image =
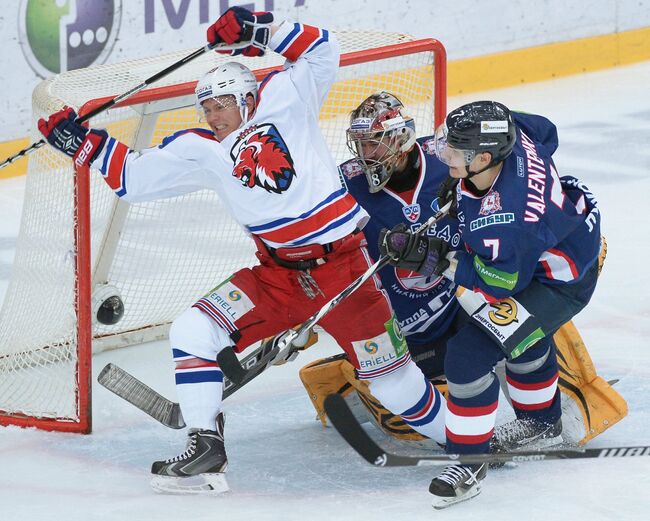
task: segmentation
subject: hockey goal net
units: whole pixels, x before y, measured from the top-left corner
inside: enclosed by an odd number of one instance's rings
[[[240,267],[254,264],[253,243],[231,219],[214,193],[205,191],[145,204],[126,204],[116,197],[97,172],[74,172],[71,161],[45,146],[30,157],[22,219],[10,283],[0,313],[0,423],[74,432],[90,432],[91,355],[97,351],[165,338],[169,323],[194,301]],[[429,135],[446,113],[446,61],[444,47],[434,39],[417,40],[404,34],[363,32],[339,33],[342,50],[341,69],[321,113],[322,128],[337,163],[349,158],[344,139],[350,111],[370,94],[384,89],[398,95],[416,121],[419,135]],[[149,89],[135,95],[91,121],[92,126],[106,128],[110,134],[136,150],[158,144],[163,137],[184,128],[201,126],[194,108],[193,90],[198,77],[227,58],[212,52],[188,64]],[[72,71],[42,82],[33,93],[33,130],[37,120],[67,105],[77,108],[81,115],[124,92],[186,55],[181,52],[166,56]],[[120,293],[126,310],[121,321],[109,327],[93,320],[94,302],[102,292],[107,295],[115,287]],[[282,58],[271,53],[263,58],[241,60],[255,71],[259,80],[282,63]],[[31,137],[35,141],[42,137],[34,130]]]

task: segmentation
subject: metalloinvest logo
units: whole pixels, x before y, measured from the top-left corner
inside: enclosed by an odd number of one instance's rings
[[[118,33],[122,9],[121,0],[21,0],[19,12],[19,38],[23,52],[32,69],[43,78],[66,71],[103,63],[111,52]]]

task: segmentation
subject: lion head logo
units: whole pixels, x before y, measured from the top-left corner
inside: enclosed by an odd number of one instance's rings
[[[270,192],[281,193],[287,190],[296,174],[293,166],[293,162],[287,146],[274,125],[270,124],[264,124],[246,129],[237,139],[231,150],[231,157],[234,162],[233,174],[245,187],[252,188],[259,186]]]

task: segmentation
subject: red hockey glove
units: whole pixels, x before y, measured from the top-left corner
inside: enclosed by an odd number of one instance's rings
[[[38,122],[38,128],[50,145],[54,148],[73,158],[74,162],[79,166],[89,165],[103,147],[108,135],[105,131],[95,130],[90,130],[77,122],[77,114],[71,107],[63,107],[65,108],[51,115],[46,122],[42,117]]]
[[[212,25],[207,29],[207,39],[210,44],[215,45],[221,43],[232,44],[250,42],[250,45],[240,49],[225,51],[217,51],[223,54],[253,56],[259,56],[263,55],[270,38],[270,32],[273,21],[273,14],[269,12],[251,12],[245,8],[236,6],[229,9]]]

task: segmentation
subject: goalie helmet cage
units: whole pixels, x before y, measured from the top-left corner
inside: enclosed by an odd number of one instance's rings
[[[0,424],[30,426],[48,430],[87,433],[91,431],[91,356],[100,351],[166,338],[170,321],[238,268],[254,265],[254,246],[213,192],[204,190],[181,196],[147,203],[127,204],[114,195],[99,172],[74,171],[70,159],[46,147],[30,157],[22,218],[11,278],[0,315]],[[446,114],[446,56],[444,46],[435,39],[417,39],[401,33],[337,32],[343,54],[337,78],[320,112],[321,127],[337,164],[351,157],[344,142],[350,111],[371,94],[384,89],[398,96],[415,119],[418,135],[430,135]],[[203,72],[232,58],[209,52],[160,81],[155,87],[140,92],[91,120],[90,125],[107,129],[111,135],[137,150],[158,144],[163,137],[182,129],[200,126],[194,104],[193,88]],[[38,85],[33,94],[32,141],[40,139],[35,122],[66,105],[79,107],[80,116],[131,88],[185,54],[180,52],[165,56],[66,72]],[[115,325],[103,325],[92,319],[100,295],[110,295],[116,289],[122,297],[125,309],[123,318]],[[283,57],[268,52],[263,58],[237,58],[255,71],[258,80],[282,65]]]

